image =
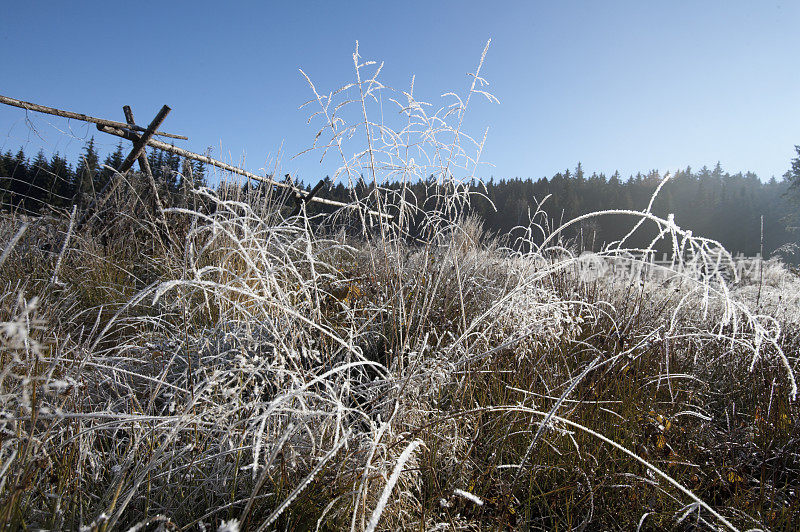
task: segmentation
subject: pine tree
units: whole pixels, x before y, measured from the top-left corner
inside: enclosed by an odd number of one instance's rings
[[[54,184],[54,189],[50,200],[50,204],[56,207],[66,207],[75,193],[72,185],[74,178],[71,167],[65,158],[60,157],[57,151],[51,158],[49,165],[49,173],[53,176]]]
[[[94,138],[93,136],[85,146],[75,171],[73,186],[76,201],[80,204],[85,205],[89,203],[97,191],[95,188],[95,177],[99,168],[99,158],[95,147]]]
[[[791,223],[797,223],[800,218],[800,190],[800,145],[796,145],[795,149],[798,156],[791,160],[791,169],[784,175],[789,185],[786,196],[796,207],[788,217]]]
[[[583,164],[579,161],[575,170],[575,178],[579,181],[583,181],[584,179],[584,171],[582,165]]]
[[[205,164],[201,161],[194,161],[193,173],[194,187],[196,188],[206,186],[205,173]]]
[[[180,157],[172,152],[167,152],[164,162],[164,179],[166,184],[166,188],[170,193],[174,193],[178,191],[178,177],[180,173]]]
[[[49,163],[41,149],[34,160],[30,165],[28,179],[28,187],[24,201],[25,209],[31,211],[38,211],[48,204],[54,184],[49,172]]]
[[[4,154],[0,153],[0,205],[6,205],[8,202],[10,194],[10,186],[11,182],[10,178],[11,172],[11,157],[10,150]]]
[[[10,194],[9,203],[15,207],[20,205],[26,195],[29,181],[28,170],[28,163],[22,147],[21,147],[11,161],[10,168],[10,179],[9,190]]]
[[[121,141],[114,151],[105,158],[103,166],[100,170],[98,178],[95,184],[97,191],[102,190],[113,176],[115,172],[122,164],[125,158],[123,147]]]
[[[158,183],[162,182],[164,177],[164,168],[165,164],[164,153],[161,149],[151,149],[150,153],[148,156],[148,161],[150,165],[154,180]]]

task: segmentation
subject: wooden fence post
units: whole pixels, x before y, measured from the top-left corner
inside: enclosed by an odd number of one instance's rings
[[[148,176],[155,195],[155,199],[159,217],[166,223],[163,219],[163,209],[155,187],[155,183],[145,153],[147,142],[157,130],[171,110],[165,104],[141,136],[131,130],[131,133],[137,140],[133,140],[133,148],[126,158],[102,189],[97,199],[91,203],[79,222],[77,227],[82,227],[87,221],[87,216],[89,221],[99,212],[123,180],[124,176],[136,160],[138,160],[142,171]],[[129,106],[124,106],[123,108],[129,128],[133,129],[139,127],[134,124],[132,112]]]
[[[324,180],[320,180],[310,192],[306,194],[303,194],[299,192],[295,192],[295,199],[296,203],[295,207],[290,215],[290,217],[296,216],[300,213],[302,206],[313,199],[316,194],[320,191],[325,182]]]
[[[161,222],[168,228],[166,220],[164,216],[164,210],[158,193],[157,188],[151,168],[145,154],[145,149],[148,142],[159,125],[163,122],[170,110],[168,106],[164,105],[145,131],[141,136],[135,133],[131,132],[136,139],[133,143],[133,148],[124,162],[121,167],[127,171],[132,165],[134,161],[138,160],[141,169],[148,179],[150,185],[154,196],[155,209]],[[129,126],[135,126],[135,123],[131,108],[127,105],[122,108]]]

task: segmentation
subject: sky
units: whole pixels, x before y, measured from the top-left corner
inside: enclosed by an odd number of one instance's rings
[[[492,39],[482,72],[500,105],[476,100],[464,127],[479,137],[489,128],[482,159],[493,164],[478,171],[481,178],[542,178],[581,164],[586,172],[632,173],[720,164],[727,172],[754,171],[764,180],[787,172],[800,140],[800,2],[690,1],[654,2],[645,1],[415,2],[219,2],[5,1],[0,23],[0,94],[108,119],[123,120],[122,105],[131,105],[138,123],[146,125],[164,103],[173,109],[161,129],[190,137],[176,145],[237,164],[262,175],[276,167],[311,183],[332,171],[334,161],[319,163],[319,155],[292,157],[311,146],[318,127],[307,124],[308,109],[298,107],[313,96],[299,69],[307,73],[322,93],[352,81],[355,42],[363,58],[385,62],[380,79],[396,88],[407,89],[414,74],[416,97],[440,105],[443,92],[465,90],[487,40]],[[93,134],[104,154],[118,142],[88,125],[0,105],[0,150],[76,154]]]

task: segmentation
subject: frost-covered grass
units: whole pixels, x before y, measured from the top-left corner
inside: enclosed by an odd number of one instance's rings
[[[319,149],[342,160],[337,178],[353,184],[354,202],[395,216],[382,224],[353,209],[328,215],[287,217],[282,198],[228,186],[218,192],[195,190],[197,208],[167,208],[171,233],[162,231],[158,217],[118,215],[111,224],[69,230],[69,219],[3,218],[0,389],[0,520],[16,528],[290,530],[412,530],[748,528],[791,529],[800,517],[799,437],[795,379],[798,361],[797,278],[777,263],[767,263],[758,278],[727,280],[718,266],[731,258],[720,247],[644,210],[624,213],[656,228],[692,268],[674,267],[657,276],[622,274],[586,275],[586,256],[575,253],[567,237],[570,224],[555,228],[538,213],[509,240],[484,234],[478,221],[462,216],[483,144],[461,131],[464,114],[476,98],[489,99],[478,67],[464,95],[449,94],[439,110],[380,84],[376,69],[354,55],[355,81],[339,92],[314,91],[312,118],[320,121]],[[614,264],[637,261],[623,238],[589,259]],[[388,182],[428,182],[426,203]],[[386,124],[389,104],[397,104],[397,126]],[[380,123],[370,117],[383,104]]]

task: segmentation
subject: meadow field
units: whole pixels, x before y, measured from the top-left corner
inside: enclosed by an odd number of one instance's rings
[[[143,178],[132,172],[95,217],[76,210],[35,217],[8,211],[0,219],[0,522],[9,529],[151,530],[796,530],[800,521],[800,429],[796,382],[800,341],[800,277],[775,259],[740,274],[724,247],[651,212],[654,197],[638,211],[605,210],[570,220],[549,220],[541,209],[509,235],[487,234],[479,219],[464,214],[473,196],[485,135],[464,132],[464,117],[477,100],[494,101],[481,76],[482,57],[463,92],[445,94],[441,107],[416,101],[413,87],[396,91],[380,83],[380,65],[366,62],[355,52],[353,80],[337,92],[310,86],[309,116],[318,129],[314,150],[341,163],[335,179],[351,187],[354,207],[314,214],[277,189],[247,187],[231,178],[217,187],[190,190],[182,201],[153,208]],[[606,216],[628,217],[631,232],[589,254],[578,249],[575,230],[585,221]],[[675,264],[643,267],[642,254],[666,243],[674,252]],[[648,248],[628,244],[645,230],[656,235]],[[424,200],[401,184],[426,182]]]

